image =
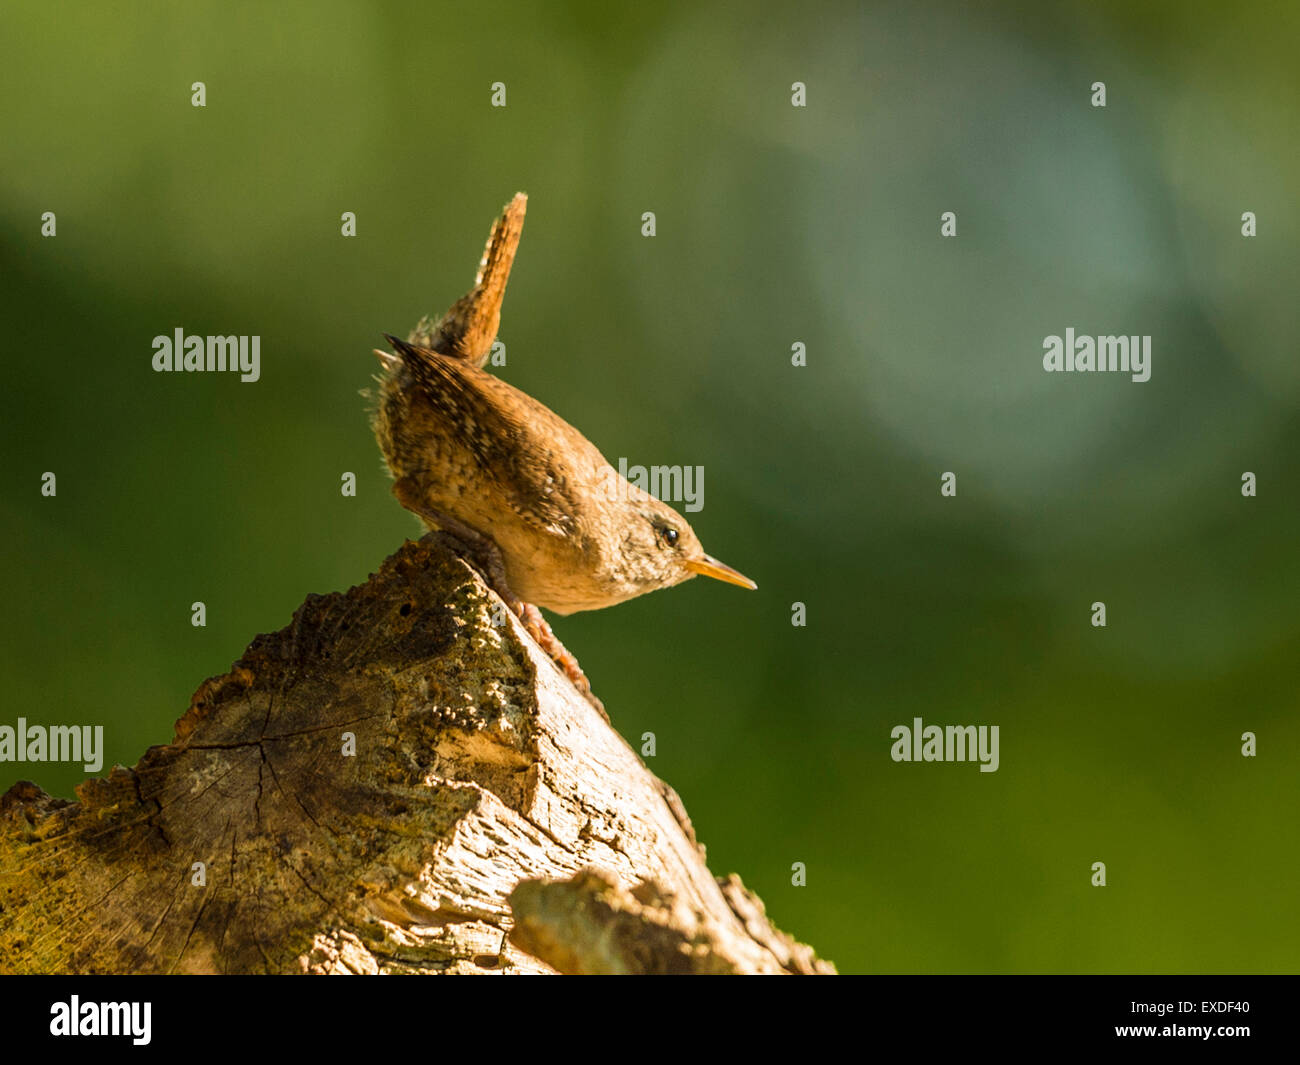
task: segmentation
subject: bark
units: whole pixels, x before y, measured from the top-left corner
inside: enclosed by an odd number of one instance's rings
[[[552,663],[472,568],[435,534],[403,546],[365,583],[345,593],[308,597],[284,631],[256,638],[230,672],[201,685],[169,745],[149,749],[136,765],[81,784],[73,803],[21,781],[0,799],[0,972],[143,973],[834,972],[829,965],[770,925],[758,900],[734,878],[714,879],[680,802]]]

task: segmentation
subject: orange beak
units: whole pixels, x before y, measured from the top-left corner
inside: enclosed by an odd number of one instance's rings
[[[733,568],[705,554],[702,559],[687,559],[683,561],[687,568],[695,573],[703,575],[752,590],[758,589],[756,583]]]

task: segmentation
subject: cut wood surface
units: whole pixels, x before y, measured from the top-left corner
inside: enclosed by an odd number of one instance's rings
[[[256,638],[230,672],[201,685],[169,745],[149,749],[136,765],[81,784],[77,803],[58,799],[23,781],[0,797],[0,971],[54,973],[821,973],[833,968],[769,924],[760,901],[734,878],[714,879],[680,802],[546,656],[479,576],[441,536],[405,543],[367,582],[344,593],[308,597],[285,630]]]

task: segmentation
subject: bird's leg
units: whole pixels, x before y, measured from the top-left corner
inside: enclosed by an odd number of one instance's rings
[[[593,693],[589,682],[576,659],[557,638],[537,607],[520,599],[510,588],[507,580],[503,557],[495,542],[457,519],[427,506],[419,497],[413,478],[401,477],[393,484],[393,493],[404,507],[413,512],[433,528],[428,535],[449,537],[461,547],[461,553],[480,573],[491,588],[520,620],[526,630],[585,698],[608,720],[603,704]]]
[[[520,618],[526,629],[543,650],[570,680],[578,690],[599,712],[608,723],[609,719],[601,701],[595,695],[577,660],[564,646],[547,623],[537,606],[517,599],[518,608],[512,607]]]

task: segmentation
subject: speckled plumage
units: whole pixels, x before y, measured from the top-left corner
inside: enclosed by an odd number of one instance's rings
[[[703,573],[752,587],[751,582],[705,554],[689,524],[672,508],[622,478],[583,435],[541,403],[481,368],[497,329],[501,300],[522,226],[524,199],[520,194],[493,227],[475,289],[457,302],[432,330],[424,322],[408,343],[388,337],[398,355],[379,354],[384,367],[372,425],[395,482],[394,493],[431,528],[462,526],[491,541],[500,554],[509,588],[519,599],[563,614],[604,607]]]

